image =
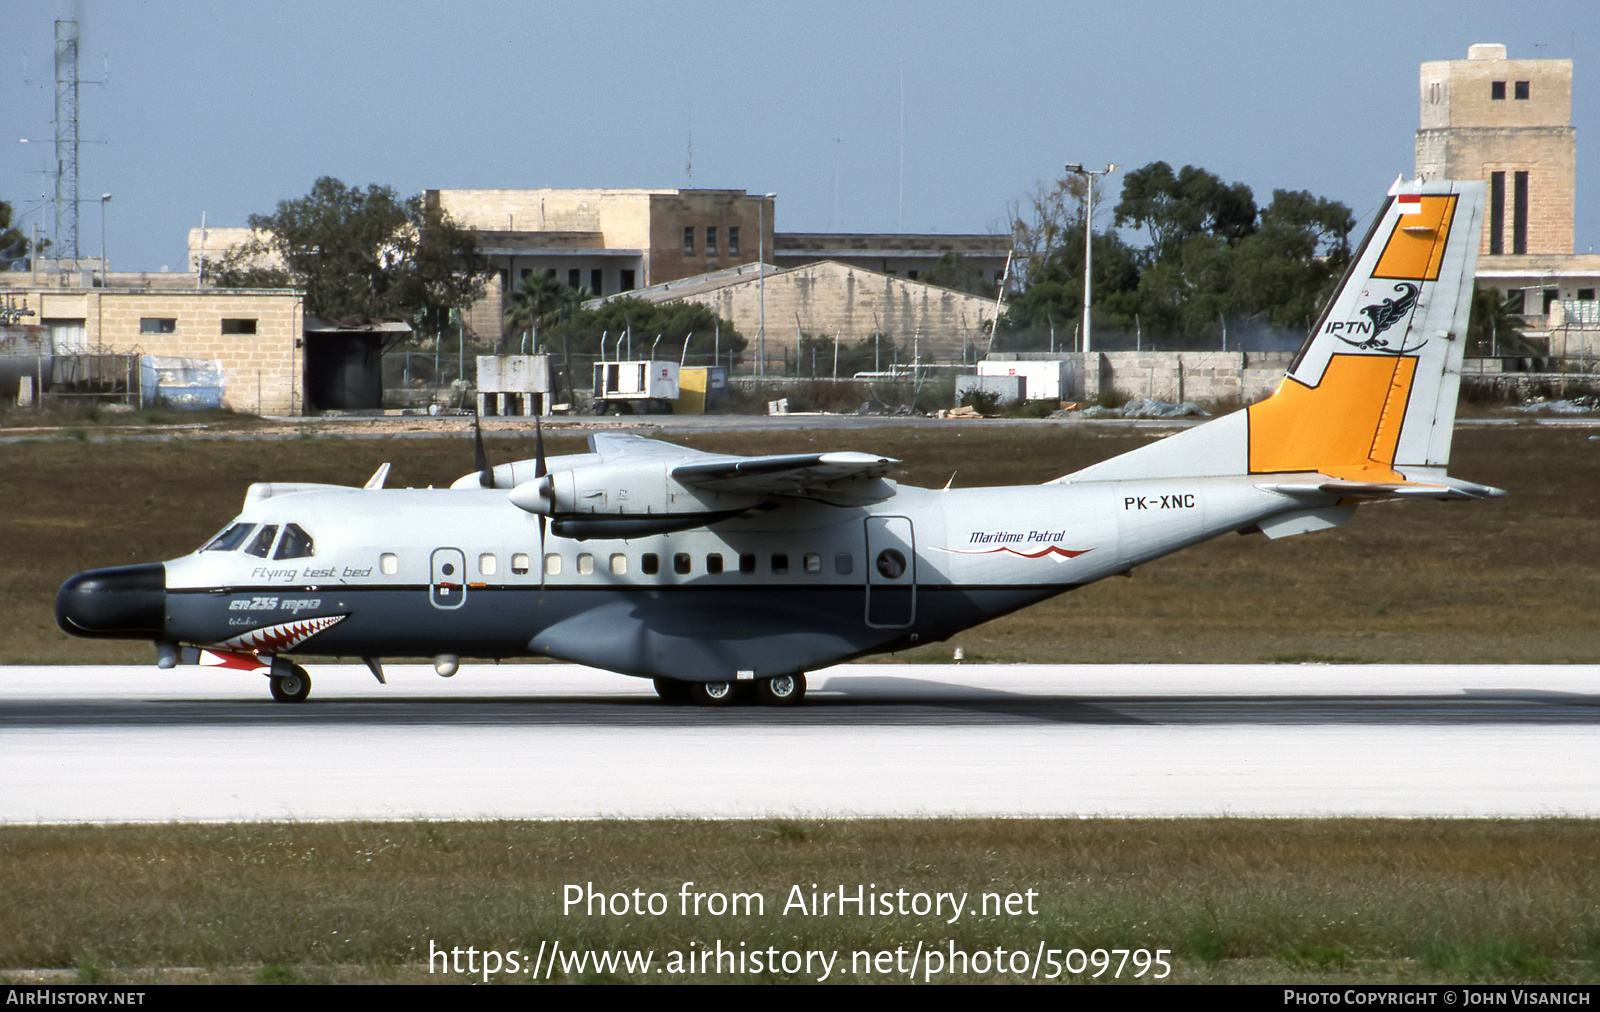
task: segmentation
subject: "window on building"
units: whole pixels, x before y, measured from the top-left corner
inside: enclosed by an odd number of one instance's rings
[[[1542,312],[1548,316],[1552,306],[1559,299],[1559,290],[1554,288],[1543,289],[1542,306]]]
[[[500,270],[498,273],[500,285],[503,291],[509,291],[510,287],[510,274],[509,270]]]
[[[141,318],[139,332],[143,334],[174,334],[176,329],[176,318],[156,317],[150,318]]]
[[[544,272],[545,276],[551,278],[555,278],[557,274],[556,268],[550,267],[552,268],[546,268]]]
[[[908,279],[916,280],[919,274],[919,270],[908,270],[907,275]]]
[[[740,252],[740,227],[728,227],[727,250],[730,255],[738,255]]]
[[[707,256],[712,256],[717,254],[717,247],[718,243],[717,228],[713,226],[706,229],[706,242],[705,247]]]
[[[641,572],[645,575],[656,575],[659,571],[659,558],[657,554],[653,553],[645,553],[641,559]]]
[[[1517,170],[1514,174],[1513,195],[1513,254],[1520,255],[1528,253],[1527,244],[1529,205],[1529,172]]]
[[[257,335],[257,319],[251,318],[224,318],[221,322],[221,334],[226,335]]]
[[[1579,288],[1577,292],[1576,296],[1579,301],[1594,301],[1596,296],[1596,289],[1592,288]]]
[[[1530,81],[1518,81],[1514,83],[1514,100],[1528,100],[1530,97]]]
[[[1442,87],[1441,82],[1436,82],[1429,83],[1429,98],[1430,104],[1437,104],[1441,101]]]
[[[1491,84],[1491,100],[1504,100],[1506,96],[1506,82],[1502,81],[1493,81]]]
[[[595,296],[599,296],[603,294],[603,269],[592,269],[590,272],[590,288]]]
[[[1526,311],[1526,292],[1522,289],[1514,289],[1507,292],[1505,298],[1506,312],[1511,315],[1523,315]]]
[[[1495,255],[1504,254],[1505,184],[1505,172],[1491,172],[1489,223],[1490,254]]]
[[[531,268],[522,268],[519,273],[519,279],[524,280],[528,279],[532,274],[533,272]]]
[[[683,230],[683,237],[684,251],[685,255],[693,255],[695,252],[695,229],[691,226],[686,226]]]
[[[578,269],[569,269],[568,273],[567,282],[568,287],[574,289],[580,288],[581,282],[581,271]]]
[[[632,291],[635,287],[635,271],[631,269],[624,269],[619,272],[620,276],[619,291]]]

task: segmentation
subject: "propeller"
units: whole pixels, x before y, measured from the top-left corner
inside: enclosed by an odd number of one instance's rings
[[[483,442],[479,413],[474,411],[475,457],[475,466],[479,473],[479,485],[485,489],[494,487],[494,480],[493,469],[489,462]]]
[[[548,472],[545,449],[542,437],[541,415],[535,415],[536,426],[535,431],[535,481],[545,478]],[[539,531],[538,562],[540,573],[541,604],[542,602],[548,568],[545,556],[545,537],[547,517],[541,512],[538,516]]]

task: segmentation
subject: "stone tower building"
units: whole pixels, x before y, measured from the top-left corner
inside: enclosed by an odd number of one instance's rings
[[[1482,251],[1483,255],[1573,254],[1575,201],[1575,131],[1571,124],[1572,60],[1563,59],[1510,60],[1502,44],[1471,45],[1467,59],[1423,62],[1420,71],[1420,124],[1415,143],[1415,170],[1418,178],[1484,180],[1490,184]]]

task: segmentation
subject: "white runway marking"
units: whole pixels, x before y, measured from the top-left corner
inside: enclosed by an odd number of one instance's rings
[[[1517,816],[1600,815],[1600,668],[1589,666],[1056,666],[851,665],[814,673],[808,705],[797,710],[702,710],[655,705],[649,683],[565,665],[483,665],[443,682],[426,667],[393,667],[385,688],[360,667],[315,667],[312,700],[298,707],[268,702],[261,677],[191,669],[0,667],[0,821],[13,823],[352,819],[997,815],[1004,816],[1358,815]]]

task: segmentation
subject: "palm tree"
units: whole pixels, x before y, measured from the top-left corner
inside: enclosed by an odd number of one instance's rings
[[[571,288],[558,281],[553,272],[527,274],[509,297],[509,306],[503,319],[509,334],[526,339],[537,334],[538,329],[556,322],[564,315],[575,310],[593,296],[587,288]]]

